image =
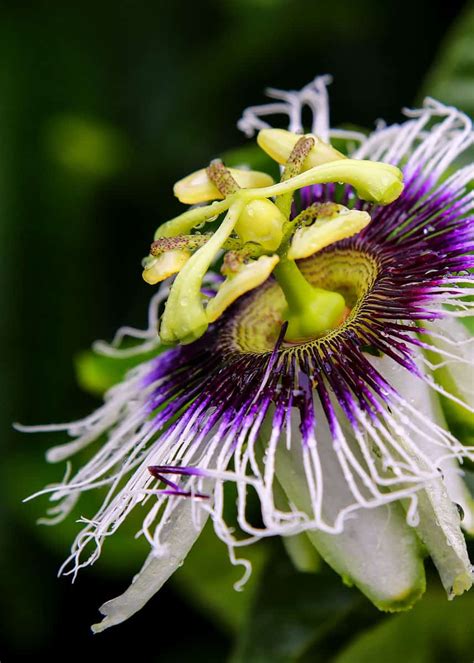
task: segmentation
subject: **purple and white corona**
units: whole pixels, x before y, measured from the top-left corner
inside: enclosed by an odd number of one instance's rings
[[[107,496],[97,514],[88,514],[62,571],[72,573],[97,559],[104,544],[134,508],[144,514],[140,533],[150,542],[150,555],[128,590],[101,607],[104,618],[95,631],[120,623],[143,606],[181,564],[209,518],[217,536],[227,544],[232,562],[244,565],[243,582],[251,571],[244,548],[262,537],[280,535],[300,546],[312,546],[346,581],[357,586],[379,609],[390,611],[409,609],[425,589],[424,557],[431,556],[450,599],[472,587],[473,575],[462,530],[474,531],[473,502],[463,479],[462,461],[474,458],[474,450],[455,438],[446,424],[440,399],[462,420],[473,412],[471,339],[459,318],[469,315],[473,253],[473,165],[457,167],[457,158],[474,142],[471,121],[459,111],[428,98],[420,110],[406,111],[407,120],[391,127],[380,123],[372,134],[330,129],[326,77],[318,78],[299,92],[270,91],[271,103],[246,109],[238,126],[280,165],[280,181],[246,168],[228,168],[220,160],[176,183],[174,194],[191,208],[158,228],[142,276],[152,285],[165,281],[151,300],[148,330],[122,329],[111,346],[100,346],[109,355],[157,350],[156,357],[139,365],[107,393],[103,405],[88,417],[72,424],[37,427],[33,430],[67,430],[73,440],[49,451],[48,460],[56,463],[95,443],[90,460],[60,483],[45,489],[55,503],[49,516],[56,522],[66,516],[84,491],[107,486]],[[233,483],[237,527],[224,519],[227,482]],[[260,518],[256,524],[248,516],[248,501],[259,504]],[[119,349],[125,334],[141,340],[131,349]],[[311,110],[313,127],[302,126],[303,108]],[[285,117],[287,129],[272,128],[269,120]]]

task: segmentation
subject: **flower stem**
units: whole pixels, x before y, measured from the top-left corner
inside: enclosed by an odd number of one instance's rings
[[[341,294],[312,286],[305,278],[297,266],[295,261],[283,258],[274,270],[274,274],[286,298],[287,306],[284,319],[288,321],[288,327],[285,339],[289,341],[297,341],[306,340],[317,337],[337,327],[343,318],[345,307],[345,301]]]

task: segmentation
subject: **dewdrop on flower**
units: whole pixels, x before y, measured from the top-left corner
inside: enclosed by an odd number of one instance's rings
[[[380,610],[395,611],[411,608],[425,590],[424,555],[430,555],[450,599],[472,586],[472,569],[461,528],[474,532],[474,510],[471,496],[463,480],[462,462],[474,458],[474,448],[462,444],[448,429],[439,398],[454,406],[458,417],[472,416],[472,343],[458,319],[471,313],[473,250],[473,165],[455,170],[456,158],[474,142],[471,121],[459,111],[429,99],[400,125],[378,127],[370,136],[330,128],[325,76],[296,92],[269,91],[274,102],[246,110],[238,126],[250,137],[257,133],[258,144],[282,166],[280,183],[263,174],[229,169],[220,160],[182,180],[174,188],[179,200],[195,206],[159,227],[144,265],[144,279],[152,285],[175,273],[152,298],[147,331],[121,330],[112,347],[101,345],[108,355],[149,351],[165,343],[174,346],[138,366],[107,393],[103,406],[83,421],[33,430],[68,430],[72,441],[49,452],[51,462],[62,461],[107,433],[107,438],[89,461],[61,482],[44,490],[55,503],[49,515],[55,522],[67,516],[82,493],[96,486],[108,486],[108,498],[96,514],[89,514],[61,571],[75,575],[80,567],[97,559],[104,543],[138,504],[145,514],[140,532],[150,543],[150,555],[126,592],[101,607],[104,618],[95,631],[120,623],[140,609],[181,564],[209,518],[218,537],[228,545],[231,562],[245,566],[244,581],[250,571],[243,546],[268,535],[291,537],[303,533],[326,562],[348,582],[358,587]],[[225,482],[236,484],[236,526],[225,521]],[[262,523],[258,528],[246,518],[250,494],[258,498]],[[274,129],[267,122],[273,112],[289,116],[288,130]],[[142,344],[123,350],[116,348],[126,333],[142,340]],[[357,147],[345,155],[330,146],[335,137]],[[302,127],[303,108],[312,111],[313,127]]]

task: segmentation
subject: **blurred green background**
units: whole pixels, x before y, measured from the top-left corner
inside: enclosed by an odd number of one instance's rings
[[[78,528],[72,520],[53,528],[35,526],[46,507],[45,498],[22,505],[22,498],[62,476],[63,467],[45,465],[44,451],[62,436],[26,436],[13,432],[11,422],[33,423],[79,419],[100,402],[77,385],[73,360],[97,338],[110,338],[121,323],[144,325],[151,288],[140,279],[140,262],[159,223],[178,212],[179,206],[170,193],[173,182],[221,153],[245,143],[235,124],[245,106],[262,101],[265,86],[298,89],[319,73],[332,73],[332,121],[372,127],[377,117],[396,122],[402,106],[417,103],[425,92],[474,112],[474,13],[472,5],[456,0],[400,0],[395,4],[374,0],[259,0],[141,1],[21,2],[0,2],[0,274],[2,369],[0,373],[2,442],[0,518],[1,606],[0,660],[4,663],[47,657],[52,662],[73,658],[124,657],[125,647],[150,661],[328,661],[353,663],[377,661],[415,663],[474,659],[474,598],[466,597],[448,605],[433,577],[430,596],[410,614],[392,618],[381,615],[328,571],[315,575],[295,574],[279,542],[268,542],[252,551],[255,573],[248,589],[237,595],[231,588],[240,573],[228,564],[225,551],[207,531],[182,570],[141,613],[122,626],[94,638],[89,631],[101,603],[123,591],[146,553],[142,543],[133,541],[134,522],[106,547],[99,563],[81,573],[75,585],[55,575]],[[85,499],[77,515],[93,515],[94,499]]]

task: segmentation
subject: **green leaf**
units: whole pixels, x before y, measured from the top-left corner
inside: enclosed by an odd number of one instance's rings
[[[162,352],[166,348],[163,346],[146,353],[131,357],[126,357],[122,358],[100,355],[91,350],[80,353],[75,360],[75,364],[77,380],[82,389],[94,395],[100,396],[115,384],[121,381],[127,372],[139,364],[143,363],[153,358]]]
[[[472,626],[472,616],[474,612],[474,594],[466,594],[451,602],[447,601],[445,595],[440,592],[432,592],[410,612],[386,618],[377,626],[361,635],[333,660],[333,663],[391,663],[444,663],[451,661],[469,661],[473,660],[474,644],[474,630]]]
[[[62,480],[64,473],[64,464],[52,465],[45,462],[41,463],[33,456],[18,451],[10,456],[8,472],[4,472],[1,477],[3,486],[10,499],[10,509],[16,520],[29,534],[32,542],[39,542],[60,558],[64,559],[69,555],[70,547],[77,535],[84,525],[78,521],[81,517],[93,518],[106,496],[106,489],[84,492],[68,517],[53,526],[42,524],[38,525],[37,521],[44,518],[48,509],[56,504],[48,501],[47,496],[42,496],[26,503],[22,501],[35,491]],[[124,577],[137,573],[149,550],[149,545],[143,536],[137,539],[135,535],[142,525],[145,510],[139,507],[134,509],[114,535],[107,540],[100,558],[94,567],[94,572],[114,577]],[[83,452],[83,458],[87,457],[87,452]]]
[[[304,660],[327,663],[329,652],[333,652],[343,644],[344,638],[335,645],[332,640],[329,648],[323,643],[341,626],[348,625],[352,627],[351,611],[358,610],[364,622],[368,609],[371,620],[377,610],[367,606],[367,602],[356,590],[345,587],[338,577],[325,566],[324,572],[317,574],[298,573],[280,547],[270,559],[262,576],[258,594],[241,632],[232,659],[232,663],[285,663]],[[305,657],[311,648],[311,656]],[[355,620],[356,625],[360,622],[360,618]]]
[[[64,114],[51,118],[45,133],[45,143],[48,151],[53,160],[69,171],[78,175],[95,179],[108,178],[123,170],[127,162],[128,154],[128,148],[125,138],[115,127],[99,122],[94,118],[73,114]]]
[[[268,558],[269,546],[267,542],[263,541],[238,550],[237,556],[250,561],[252,565],[252,574],[242,591],[236,591],[233,586],[242,576],[244,569],[241,565],[233,566],[230,561],[227,549],[224,543],[218,539],[209,521],[188,555],[183,565],[173,576],[173,584],[183,596],[206,615],[218,623],[225,630],[232,633],[240,629],[253,600],[263,569]]]
[[[427,77],[422,90],[423,96],[429,95],[445,103],[454,105],[474,117],[474,4],[470,2],[451,30],[434,64]]]

